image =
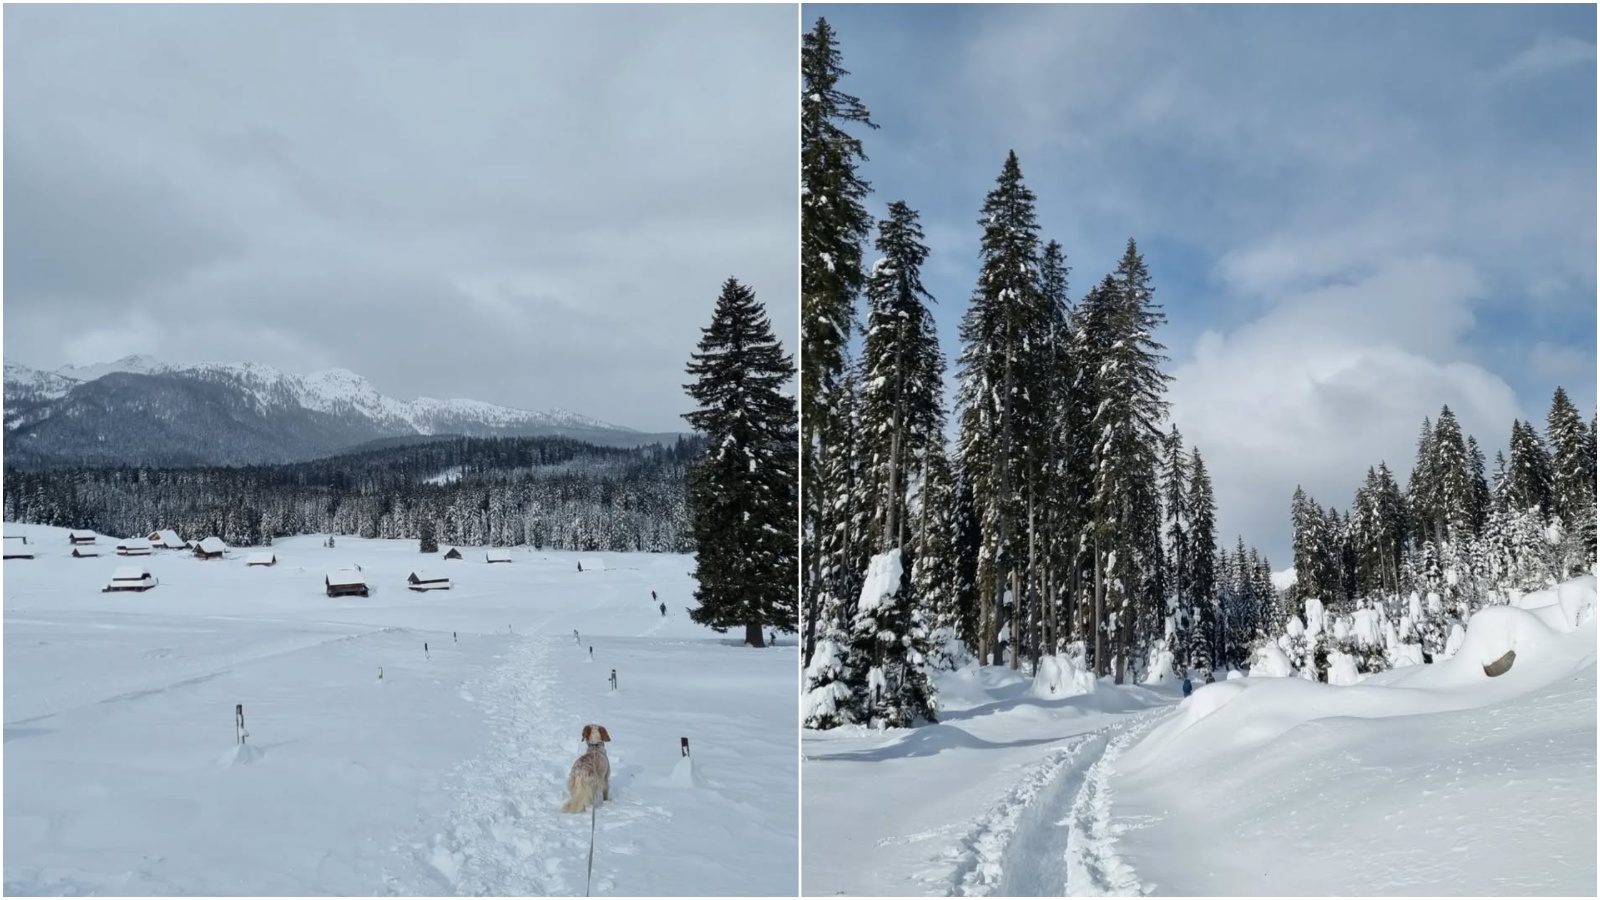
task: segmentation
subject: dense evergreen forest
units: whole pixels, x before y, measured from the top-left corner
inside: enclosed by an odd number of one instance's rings
[[[312,533],[421,540],[426,528],[439,544],[514,546],[583,551],[690,553],[695,548],[686,495],[687,470],[704,452],[704,439],[684,438],[672,445],[628,449],[596,446],[564,437],[452,438],[342,455],[305,463],[268,466],[181,468],[108,467],[30,471],[5,469],[4,513],[6,520],[91,529],[114,536],[141,535],[158,528],[172,528],[185,538],[215,535],[235,546],[263,545],[278,537]]]

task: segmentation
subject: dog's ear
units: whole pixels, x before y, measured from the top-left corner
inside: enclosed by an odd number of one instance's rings
[[[610,742],[611,739],[607,730],[603,725],[597,725],[600,737],[602,742]]]
[[[583,742],[588,743],[591,730],[594,726],[586,724],[583,728],[582,737]]]

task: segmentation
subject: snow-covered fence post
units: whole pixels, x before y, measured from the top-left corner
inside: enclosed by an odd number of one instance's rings
[[[379,670],[378,681],[382,681],[384,676],[383,673],[383,667],[380,665]]]
[[[592,662],[593,654],[593,649],[592,644],[588,649],[589,658]]]
[[[425,659],[431,659],[429,652],[428,643],[424,642]]]
[[[452,634],[453,643],[458,643],[458,638],[457,633],[453,631]]]
[[[680,738],[681,757],[689,757],[690,755],[689,739],[685,736]]]
[[[242,704],[236,704],[236,743],[243,745],[246,734],[244,730],[244,718]]]
[[[618,686],[618,682],[616,670],[612,668],[609,679],[611,690],[616,691]]]

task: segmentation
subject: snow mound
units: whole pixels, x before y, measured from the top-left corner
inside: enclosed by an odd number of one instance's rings
[[[232,746],[218,758],[216,763],[219,768],[226,768],[237,766],[251,765],[264,757],[265,752],[247,743],[243,743]]]
[[[1149,767],[1173,770],[1195,766],[1228,754],[1255,752],[1308,722],[1342,717],[1376,719],[1470,709],[1508,701],[1537,691],[1595,663],[1595,623],[1592,617],[1577,627],[1549,621],[1540,610],[1561,608],[1558,602],[1531,610],[1508,606],[1492,606],[1476,612],[1468,622],[1458,652],[1451,659],[1380,673],[1354,681],[1354,660],[1341,653],[1330,653],[1330,685],[1296,678],[1249,678],[1204,686],[1178,707],[1179,713],[1155,728],[1121,760],[1124,772]],[[1578,608],[1593,601],[1594,584],[1578,578],[1568,590]],[[1515,652],[1511,666],[1494,678],[1485,672],[1485,667]],[[1251,675],[1256,676],[1278,657],[1270,643]],[[1400,645],[1396,651],[1415,651],[1420,660],[1420,645]]]
[[[1288,678],[1294,675],[1294,668],[1287,655],[1276,644],[1266,643],[1256,652],[1249,670],[1250,677]],[[1291,618],[1291,622],[1298,622],[1296,618]]]
[[[1329,656],[1328,684],[1335,686],[1351,686],[1359,683],[1362,679],[1353,656],[1339,651],[1330,651]]]
[[[1585,575],[1565,582],[1555,588],[1536,591],[1523,595],[1514,601],[1515,607],[1536,612],[1547,625],[1559,631],[1567,632],[1594,618],[1596,602],[1596,578],[1592,575]]]
[[[696,767],[691,756],[681,756],[671,773],[661,781],[662,786],[681,789],[704,789],[708,786]]]
[[[1481,610],[1471,617],[1459,652],[1450,660],[1439,664],[1440,671],[1451,675],[1455,683],[1469,683],[1489,677],[1481,669],[1499,660],[1509,652],[1515,652],[1517,661],[1525,664],[1530,659],[1538,656],[1548,648],[1556,634],[1537,613],[1508,606],[1492,606]]]
[[[1178,680],[1174,666],[1174,654],[1166,649],[1158,652],[1143,683],[1147,685],[1161,684],[1166,682]]]
[[[1041,656],[1038,670],[1033,680],[1030,691],[1033,697],[1045,699],[1059,698],[1094,693],[1097,679],[1083,667],[1081,659],[1069,654]]]

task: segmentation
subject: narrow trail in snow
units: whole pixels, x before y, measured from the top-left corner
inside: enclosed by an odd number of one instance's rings
[[[1150,730],[1172,710],[1164,709],[1157,713],[1147,713],[1137,716],[1109,741],[1104,751],[1088,770],[1068,812],[1065,854],[1065,884],[1059,893],[1066,896],[1143,896],[1146,892],[1136,872],[1116,851],[1117,836],[1121,833],[1112,823],[1110,771],[1116,760],[1127,747]]]
[[[590,843],[590,815],[562,813],[568,769],[582,749],[575,737],[581,719],[564,705],[550,654],[569,649],[561,638],[521,637],[510,646],[506,661],[475,691],[492,724],[490,748],[455,772],[460,798],[443,829],[424,843],[411,845],[413,885],[391,877],[387,886],[390,894],[449,894],[465,896],[533,896],[582,895],[585,885]],[[635,852],[625,833],[632,822],[655,814],[618,797],[618,759],[612,758],[612,800],[600,806],[592,894],[601,896],[612,888],[615,871],[613,856]]]
[[[1078,896],[1141,895],[1143,890],[1136,873],[1115,852],[1116,831],[1111,820],[1110,769],[1120,753],[1172,711],[1165,706],[1072,738],[1031,769],[961,840],[953,856],[957,864],[946,885],[950,896]]]

